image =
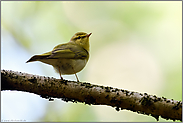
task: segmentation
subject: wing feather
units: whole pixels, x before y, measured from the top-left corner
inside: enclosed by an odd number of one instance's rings
[[[68,44],[62,44],[57,46],[53,49],[52,54],[48,57],[46,58],[53,59],[61,58],[68,59],[83,59],[88,57],[88,53],[87,50],[86,50],[80,46],[76,44],[70,43],[66,43]]]

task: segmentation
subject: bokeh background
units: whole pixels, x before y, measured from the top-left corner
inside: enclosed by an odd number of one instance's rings
[[[92,32],[90,39],[90,57],[86,66],[78,75],[80,81],[95,84],[120,88],[143,93],[145,92],[152,95],[163,96],[170,99],[182,101],[182,1],[146,1],[142,2],[138,1],[70,1],[25,1],[3,1],[1,4],[1,69],[25,72],[27,73],[59,78],[59,75],[55,72],[51,66],[39,62],[29,63],[25,63],[31,56],[49,51],[55,46],[59,44],[68,42],[75,32],[81,31],[89,33]],[[54,122],[58,121],[71,122],[94,122],[98,121],[143,122],[155,122],[156,120],[152,117],[125,110],[117,112],[114,108],[107,106],[89,106],[84,104],[78,103],[65,102],[60,99],[55,99],[51,102],[36,95],[31,93],[14,91],[1,91],[1,121],[47,121]],[[64,78],[70,80],[76,80],[75,75],[65,75]],[[160,121],[167,121],[161,118]]]

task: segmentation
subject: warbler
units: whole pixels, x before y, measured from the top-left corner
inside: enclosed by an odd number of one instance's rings
[[[54,47],[52,51],[39,55],[35,55],[30,58],[26,63],[35,61],[39,61],[53,66],[57,73],[58,72],[60,75],[60,77],[63,81],[63,79],[61,75],[64,75],[75,74],[77,80],[79,83],[79,80],[76,74],[77,73],[81,71],[85,66],[89,58],[89,36],[93,33],[86,34],[88,33],[82,32],[78,32],[74,34],[74,35],[70,40],[68,43],[60,44]]]

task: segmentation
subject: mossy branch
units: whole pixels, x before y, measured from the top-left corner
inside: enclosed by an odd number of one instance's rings
[[[12,90],[23,91],[32,93],[40,95],[41,97],[49,99],[49,101],[53,101],[53,98],[61,98],[65,101],[80,102],[91,105],[106,105],[110,106],[115,107],[117,111],[125,109],[142,114],[150,115],[159,120],[159,116],[166,119],[177,120],[182,120],[182,101],[175,101],[172,99],[167,99],[163,97],[159,97],[155,96],[146,94],[148,93],[141,94],[143,93],[134,92],[116,88],[90,84],[85,82],[79,82],[63,80],[47,77],[18,72],[11,71],[7,70],[1,70],[1,75],[2,81],[1,86],[2,84],[1,90]]]

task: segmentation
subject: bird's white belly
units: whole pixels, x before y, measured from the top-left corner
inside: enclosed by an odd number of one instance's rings
[[[85,59],[59,59],[55,62],[57,63],[54,65],[56,71],[59,73],[59,68],[60,70],[60,71],[62,75],[65,74],[74,74],[82,70],[85,66],[87,62],[87,60]]]

